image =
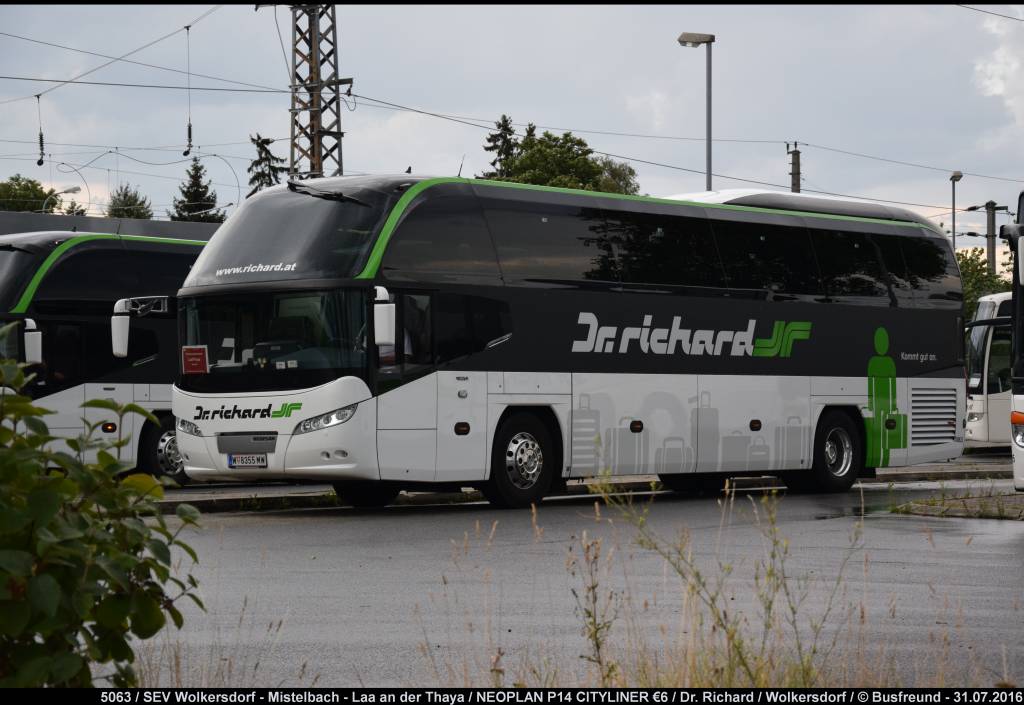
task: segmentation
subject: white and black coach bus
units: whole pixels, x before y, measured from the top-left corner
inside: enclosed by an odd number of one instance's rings
[[[1013,257],[1013,274],[1010,323],[1012,328],[1011,339],[1012,352],[1010,425],[1011,445],[1013,460],[1013,483],[1016,491],[1024,491],[1024,351],[1022,347],[1024,332],[1024,307],[1022,303],[1024,280],[1024,263],[1021,256],[1021,237],[1024,233],[1024,214],[1021,210],[1024,205],[1024,190],[1018,196],[1016,223],[1001,226],[1001,238],[1007,241]]]
[[[961,281],[949,244],[940,231],[913,213],[876,204],[768,193],[720,197],[721,203],[634,197],[461,178],[331,177],[275,187],[250,198],[215,234],[177,295],[182,372],[172,394],[185,473],[194,478],[328,480],[347,501],[363,505],[388,503],[402,487],[476,484],[494,504],[524,507],[573,477],[655,474],[676,491],[713,487],[729,475],[776,474],[793,487],[843,491],[872,469],[955,458],[962,452],[965,393]]]
[[[141,291],[164,296],[175,294],[206,241],[189,239],[118,234],[51,231],[0,235],[0,312],[0,323],[18,322],[16,333],[5,338],[2,357],[32,363],[36,378],[25,391],[38,405],[54,413],[44,417],[51,433],[58,437],[76,437],[85,431],[83,420],[99,425],[98,434],[115,439],[120,435],[131,440],[121,455],[141,470],[182,478],[171,413],[171,384],[177,375],[177,335],[174,311],[140,320],[125,358],[114,357],[110,350],[111,310],[116,300]],[[159,427],[133,414],[124,417],[125,428],[119,429],[111,411],[80,406],[90,399],[112,399],[121,404],[133,402],[153,412],[161,421]]]

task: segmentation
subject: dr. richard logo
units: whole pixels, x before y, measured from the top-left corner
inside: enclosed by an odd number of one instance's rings
[[[202,406],[197,405],[195,415],[193,420],[197,421],[201,420],[222,419],[228,420],[235,419],[286,418],[291,417],[292,413],[301,409],[303,404],[284,402],[275,411],[270,403],[266,407],[248,408],[241,408],[236,405],[229,407],[222,405],[217,409],[206,409]]]
[[[654,328],[654,316],[645,315],[641,326],[620,328],[616,326],[601,326],[596,315],[590,312],[580,312],[577,324],[587,327],[586,338],[572,341],[572,353],[627,353],[638,348],[641,352],[659,355],[721,355],[790,358],[794,341],[810,339],[811,322],[796,322],[776,321],[770,338],[753,339],[757,323],[756,319],[749,319],[745,330],[690,329],[682,327],[682,317],[674,315],[670,328]]]

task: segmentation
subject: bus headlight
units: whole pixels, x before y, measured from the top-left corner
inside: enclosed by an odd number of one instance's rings
[[[982,420],[984,416],[984,412],[972,412],[967,412],[967,423],[973,423],[978,422]]]
[[[176,419],[176,426],[177,430],[191,435],[201,436],[201,432],[197,425],[191,422],[181,418]]]
[[[1024,448],[1024,413],[1013,411],[1010,416],[1011,430],[1011,435],[1014,442],[1018,447]]]
[[[331,412],[308,419],[303,421],[296,426],[293,434],[297,435],[320,430],[345,423],[352,418],[356,411],[357,405],[355,404]]]

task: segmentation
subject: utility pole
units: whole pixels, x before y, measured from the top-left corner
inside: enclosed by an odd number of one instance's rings
[[[794,142],[791,150],[788,143],[786,143],[787,152],[791,157],[791,192],[796,193],[800,193],[801,175],[801,164],[800,159],[801,153],[798,147],[798,142]]]
[[[338,71],[338,45],[335,6],[331,5],[291,5],[292,19],[291,139],[289,175],[294,178],[304,178],[339,175],[343,174],[340,86],[352,86],[353,78],[340,78]]]
[[[986,235],[987,255],[988,272],[993,275],[996,273],[995,232],[995,217],[996,203],[990,200],[985,203],[985,207],[987,219],[987,231]]]

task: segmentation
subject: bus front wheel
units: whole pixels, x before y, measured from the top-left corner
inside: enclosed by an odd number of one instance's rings
[[[849,490],[858,478],[864,463],[864,450],[860,435],[854,422],[848,414],[837,410],[827,410],[822,416],[816,430],[813,452],[813,464],[811,470],[790,472],[783,476],[783,480],[790,489],[797,491],[840,492]]]
[[[184,470],[184,463],[178,448],[174,417],[170,415],[159,416],[160,423],[159,427],[147,422],[140,441],[139,459],[140,461],[139,470],[156,475],[163,475],[170,478],[180,485],[189,484],[189,479]]]
[[[391,503],[400,494],[400,489],[397,485],[380,481],[350,481],[335,483],[333,487],[336,494],[342,503],[361,508],[382,507]]]
[[[491,504],[500,507],[524,508],[540,502],[550,489],[556,470],[554,464],[556,456],[548,428],[535,416],[528,413],[516,413],[507,418],[499,427],[494,439],[489,480],[480,488]]]

